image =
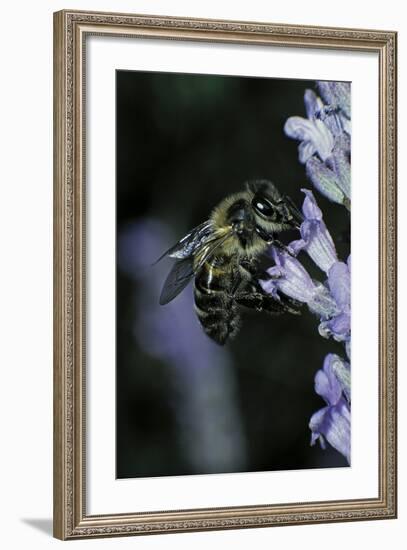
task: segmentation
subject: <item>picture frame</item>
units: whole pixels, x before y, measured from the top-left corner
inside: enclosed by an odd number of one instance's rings
[[[391,31],[315,27],[266,23],[227,21],[65,10],[54,13],[54,536],[62,540],[71,539],[227,529],[395,518],[397,514],[397,452],[396,429],[397,398],[396,367],[396,203],[396,82],[397,34]],[[90,327],[87,318],[88,296],[92,291],[87,273],[89,262],[88,210],[103,207],[91,204],[92,196],[87,193],[87,175],[88,149],[92,136],[87,134],[86,110],[88,106],[86,92],[88,70],[87,41],[94,36],[120,40],[150,40],[165,45],[178,44],[180,48],[188,44],[219,45],[287,50],[299,54],[305,51],[343,52],[371,55],[377,69],[378,125],[377,141],[378,163],[377,193],[374,197],[379,229],[373,239],[378,247],[378,260],[372,267],[378,278],[378,292],[372,299],[378,308],[376,352],[378,360],[376,385],[377,397],[377,423],[374,430],[377,437],[376,495],[334,499],[280,501],[276,503],[260,501],[244,505],[245,493],[233,505],[223,506],[209,499],[209,505],[192,508],[188,505],[169,508],[164,504],[158,508],[97,513],[89,512],[89,480],[92,476],[88,416],[90,387],[87,369],[87,346]],[[168,71],[175,70],[168,59]]]

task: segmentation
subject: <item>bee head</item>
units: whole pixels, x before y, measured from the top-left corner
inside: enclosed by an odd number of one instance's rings
[[[275,186],[267,180],[256,180],[246,184],[247,189],[251,198],[251,205],[255,219],[256,231],[264,240],[268,239],[270,234],[275,233],[294,228],[298,228],[301,222],[300,215],[295,209],[294,205],[287,201],[287,199],[281,195]]]

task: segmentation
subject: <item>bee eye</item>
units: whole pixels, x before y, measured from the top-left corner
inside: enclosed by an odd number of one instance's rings
[[[275,211],[275,210],[271,202],[267,199],[263,197],[257,197],[255,196],[252,201],[252,205],[255,210],[255,211],[264,216],[269,218],[274,217]]]

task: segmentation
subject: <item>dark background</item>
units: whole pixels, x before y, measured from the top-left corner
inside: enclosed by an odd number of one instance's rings
[[[117,71],[117,231],[118,247],[117,294],[117,478],[345,466],[345,459],[331,448],[310,447],[309,418],[325,403],[314,391],[314,377],[328,352],[343,353],[340,345],[318,335],[318,320],[305,309],[301,317],[286,316],[275,317],[249,312],[244,312],[242,329],[235,340],[222,349],[211,343],[198,326],[192,311],[191,286],[169,306],[158,306],[160,288],[171,265],[168,259],[152,267],[157,257],[192,228],[208,218],[211,210],[225,195],[241,190],[246,179],[268,178],[300,206],[303,200],[302,187],[311,188],[297,154],[297,143],[283,135],[283,125],[290,115],[305,115],[303,97],[306,88],[315,89],[315,82],[198,75],[169,74]],[[330,203],[315,191],[326,223],[334,238],[340,259],[348,256],[346,233],[349,221],[342,207]],[[322,281],[324,276],[301,255],[311,274]],[[286,243],[297,235],[285,235],[280,237]]]

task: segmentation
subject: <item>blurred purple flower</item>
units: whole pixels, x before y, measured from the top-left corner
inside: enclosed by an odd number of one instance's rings
[[[307,118],[292,116],[286,122],[284,128],[286,135],[299,141],[299,161],[306,165],[306,172],[308,177],[318,191],[333,202],[345,205],[350,210],[350,138],[351,134],[350,115],[350,83],[332,82],[317,82],[317,86],[325,102],[311,90],[305,90],[304,100]]]
[[[246,456],[245,439],[241,429],[232,365],[226,348],[221,349],[203,333],[196,318],[193,307],[192,288],[186,289],[179,297],[164,308],[159,305],[158,297],[164,280],[169,268],[165,261],[152,265],[173,240],[168,227],[153,219],[145,219],[124,226],[118,236],[117,257],[119,270],[132,280],[136,289],[133,312],[133,335],[143,352],[162,361],[172,372],[173,386],[168,388],[169,395],[178,395],[174,407],[189,461],[195,469],[203,469],[215,472],[245,467]]]
[[[350,400],[350,366],[336,354],[328,354],[324,361],[323,369],[317,372],[315,378],[315,390],[325,401],[327,406],[314,413],[309,422],[309,426],[312,433],[311,438],[311,445],[314,445],[317,440],[319,440],[321,447],[325,449],[325,440],[344,456],[350,465],[351,433]]]

